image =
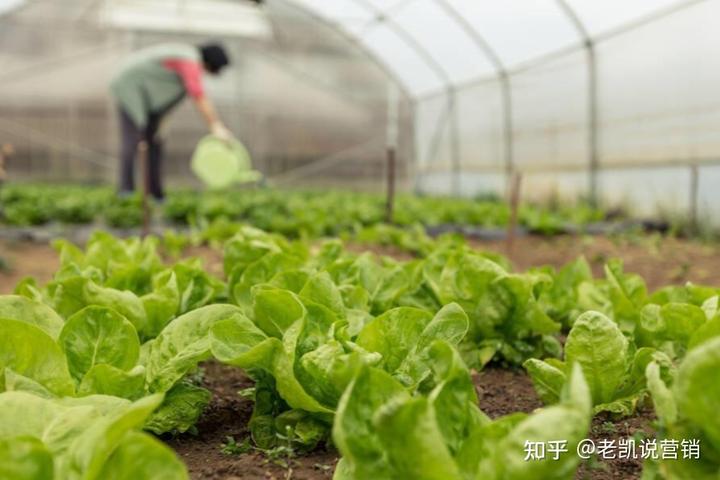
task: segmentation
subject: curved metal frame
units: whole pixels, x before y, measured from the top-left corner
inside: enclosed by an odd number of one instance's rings
[[[459,127],[458,127],[456,93],[449,74],[443,67],[417,39],[397,22],[393,20],[392,15],[387,11],[377,7],[367,0],[351,0],[356,4],[370,12],[374,17],[374,23],[387,25],[404,43],[414,51],[442,82],[447,96],[446,112],[451,121],[448,126],[451,130],[451,153],[453,169],[453,174],[451,178],[451,189],[454,193],[459,194],[461,169]],[[429,147],[429,152],[436,152],[439,147],[441,135],[442,122],[438,122],[437,129]],[[393,5],[392,10],[399,6],[398,10],[406,6],[408,2]]]
[[[597,66],[595,47],[598,42],[641,26],[707,0],[687,0],[658,11],[652,11],[644,17],[621,25],[612,30],[593,37],[577,13],[566,0],[556,0],[557,7],[575,30],[587,56],[588,80],[587,85],[588,109],[588,163],[589,173],[588,184],[590,201],[596,202],[598,194],[599,148],[599,126]],[[438,149],[434,143],[440,141],[440,132],[446,122],[451,130],[451,146],[453,177],[452,190],[459,194],[459,179],[461,172],[460,143],[456,103],[457,90],[463,86],[476,84],[488,78],[482,77],[462,85],[456,85],[442,66],[423,46],[414,36],[393,20],[393,12],[377,7],[367,0],[351,0],[374,14],[373,23],[385,23],[416,53],[444,84],[442,91],[414,97],[414,108],[418,101],[444,93],[447,97],[447,115],[442,113],[431,142],[430,152]],[[514,160],[513,116],[511,75],[548,60],[577,50],[578,46],[571,46],[541,56],[510,69],[506,66],[497,52],[478,30],[460,14],[448,0],[431,0],[437,5],[468,35],[495,69],[494,76],[500,83],[502,96],[505,172],[509,179],[515,167]],[[392,66],[386,64],[385,71],[402,87],[403,83],[393,71]],[[356,43],[362,45],[363,41],[348,32],[344,33]],[[391,8],[400,10],[409,3],[395,3]],[[377,62],[377,55],[365,50]],[[334,24],[338,29],[344,30],[340,24]],[[288,3],[296,0],[281,0]],[[308,7],[299,7],[309,11]]]
[[[361,52],[398,86],[406,97],[413,98],[405,87],[404,83],[397,74],[394,69],[381,58],[375,54],[357,37],[349,32],[340,24],[325,16],[319,14],[294,0],[273,0],[278,1],[307,15],[317,21],[336,31],[357,48]]]
[[[486,39],[450,4],[448,0],[435,0],[436,3],[463,29],[494,67],[501,86],[502,94],[503,124],[505,163],[506,172],[509,179],[514,167],[514,155],[512,100],[512,89],[508,72],[506,67],[499,55]]]
[[[598,145],[598,128],[599,124],[598,113],[597,65],[597,60],[594,40],[575,10],[569,4],[566,0],[556,0],[558,5],[573,25],[581,38],[587,55],[588,81],[587,87],[588,105],[588,133],[589,199],[592,206],[597,203],[597,175],[599,168]]]

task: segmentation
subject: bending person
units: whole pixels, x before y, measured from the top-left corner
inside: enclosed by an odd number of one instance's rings
[[[145,141],[148,147],[148,169],[150,194],[159,201],[164,198],[161,175],[162,143],[159,137],[159,127],[163,118],[187,96],[191,97],[208,126],[211,133],[222,139],[228,140],[233,137],[220,119],[211,101],[205,96],[202,79],[203,73],[217,75],[231,63],[223,46],[211,44],[198,47],[183,44],[164,44],[147,48],[133,53],[124,63],[111,84],[111,92],[118,105],[120,113],[121,139],[119,191],[121,195],[134,192],[135,159],[139,143]]]

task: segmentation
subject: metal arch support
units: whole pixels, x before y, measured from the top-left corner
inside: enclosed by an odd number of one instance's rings
[[[452,81],[449,75],[438,61],[418,42],[416,38],[394,20],[391,15],[386,15],[385,11],[366,0],[351,0],[356,4],[369,11],[375,16],[374,22],[387,24],[423,61],[436,75],[443,83],[447,89],[451,88]]]
[[[371,51],[354,35],[349,32],[341,25],[324,16],[316,13],[312,10],[300,4],[295,0],[276,0],[308,16],[318,22],[325,25],[335,31],[345,39],[355,46],[361,52],[389,78],[399,87],[405,97],[409,99],[413,99],[413,97],[409,92],[405,84],[391,67],[378,56]]]
[[[375,18],[369,25],[376,23],[384,23],[413,50],[444,84],[447,97],[447,113],[449,117],[449,126],[451,137],[451,157],[453,173],[451,181],[451,189],[455,195],[460,194],[460,176],[461,172],[460,151],[460,140],[457,117],[457,109],[456,92],[449,74],[443,67],[414,36],[399,24],[393,20],[392,15],[366,0],[351,0],[356,4],[371,12]],[[439,123],[437,132],[438,144],[441,125]]]
[[[508,181],[510,180],[514,167],[514,147],[513,124],[512,101],[512,89],[509,72],[499,55],[485,38],[457,10],[448,0],[435,0],[435,3],[441,7],[466,33],[494,66],[502,90],[501,94],[503,114],[503,126],[505,161],[505,168]]]
[[[666,9],[652,12],[636,20],[626,22],[603,33],[596,34],[592,39],[595,45],[612,38],[631,32],[636,29],[665,18],[676,13],[699,4],[708,2],[713,0],[685,0]],[[578,49],[578,45],[568,45],[537,56],[508,68],[508,74],[512,75],[521,73],[572,53]],[[454,84],[459,90],[495,80],[496,75],[480,75],[478,77]],[[414,97],[419,101],[433,97],[444,92],[444,89],[437,89]],[[580,48],[584,48],[581,44]]]
[[[374,15],[374,22],[385,23],[409,46],[438,77],[445,86],[445,90],[449,95],[452,90],[451,80],[448,74],[444,69],[414,37],[390,17],[386,16],[383,11],[365,0],[352,0],[357,4]],[[349,32],[341,25],[327,18],[300,4],[295,0],[280,0],[285,4],[300,11],[335,30],[358,48],[390,78],[400,87],[406,98],[412,98],[414,107],[416,99],[409,93],[405,84],[390,65],[367,48],[363,42],[355,35]],[[447,109],[453,108],[449,97]],[[459,159],[453,159],[454,164],[459,164]],[[459,135],[456,130],[455,135]]]
[[[381,57],[375,54],[355,35],[349,32],[340,24],[331,20],[296,2],[296,0],[279,0],[288,6],[302,12],[319,23],[323,24],[332,29],[356,47],[359,51],[382,71],[399,89],[403,97],[410,100],[410,106],[412,113],[411,118],[415,119],[415,113],[417,101],[410,93],[406,85],[391,66],[384,61]],[[411,156],[413,167],[417,166],[417,153]],[[415,129],[413,126],[413,139],[415,134]],[[414,143],[412,152],[416,152]],[[417,168],[412,169],[417,170]]]
[[[576,29],[583,42],[587,55],[588,77],[588,138],[589,160],[589,199],[592,205],[596,205],[598,201],[598,173],[599,169],[598,136],[599,120],[598,105],[597,61],[594,40],[578,15],[566,0],[557,0],[559,7]]]

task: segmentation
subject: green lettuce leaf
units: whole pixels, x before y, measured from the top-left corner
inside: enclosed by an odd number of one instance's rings
[[[38,438],[18,436],[0,440],[0,478],[16,480],[49,480],[54,478],[54,469],[52,456],[43,443]]]
[[[147,387],[151,392],[166,392],[200,362],[209,359],[211,355],[210,346],[210,331],[213,325],[220,321],[244,316],[238,307],[231,305],[217,304],[200,308],[179,317],[169,324],[149,345],[146,359]]]
[[[628,341],[614,322],[598,312],[587,312],[578,318],[568,336],[565,346],[565,361],[569,366],[577,363],[581,366],[588,383],[594,404],[608,403],[613,400],[616,393],[622,383],[629,364],[628,353]]]
[[[183,433],[191,429],[195,424],[210,401],[211,395],[209,391],[205,389],[186,382],[181,382],[172,387],[165,395],[163,403],[155,410],[146,423],[144,428],[156,434],[160,434],[168,432]]]
[[[66,359],[59,345],[45,332],[35,325],[7,319],[0,319],[0,329],[2,333],[0,337],[0,375],[4,376],[6,368],[10,368],[13,372],[33,380],[54,394],[59,395],[73,395],[75,388],[67,366]],[[0,391],[4,390],[5,380],[0,377]]]
[[[131,369],[126,371],[107,364],[97,364],[90,368],[83,377],[76,393],[80,396],[99,394],[120,397],[135,400],[141,397],[145,394],[145,367],[138,365]]]
[[[185,466],[170,448],[149,435],[137,432],[130,432],[124,436],[120,443],[105,463],[97,478],[105,480],[187,480],[189,477]]]
[[[59,342],[66,356],[69,369],[72,376],[79,381],[89,370],[97,365],[103,364],[127,371],[135,366],[139,357],[140,345],[136,329],[126,318],[110,308],[97,306],[91,306],[83,309],[71,316],[65,324],[60,335]]]
[[[18,295],[4,295],[0,297],[0,317],[27,323],[37,326],[56,341],[63,327],[64,321],[54,310],[43,304]]]

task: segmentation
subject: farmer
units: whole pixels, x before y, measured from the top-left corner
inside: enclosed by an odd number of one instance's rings
[[[162,200],[164,196],[161,179],[162,142],[159,137],[159,127],[164,117],[188,95],[192,100],[206,122],[211,133],[226,141],[233,137],[218,116],[215,108],[204,92],[202,77],[204,72],[217,76],[230,62],[226,52],[221,45],[211,44],[198,47],[182,44],[163,44],[141,50],[132,54],[122,66],[111,83],[111,92],[119,107],[121,131],[120,176],[120,195],[130,194],[134,189],[134,171],[135,159],[139,144],[143,141],[147,148],[149,193],[157,200]]]

